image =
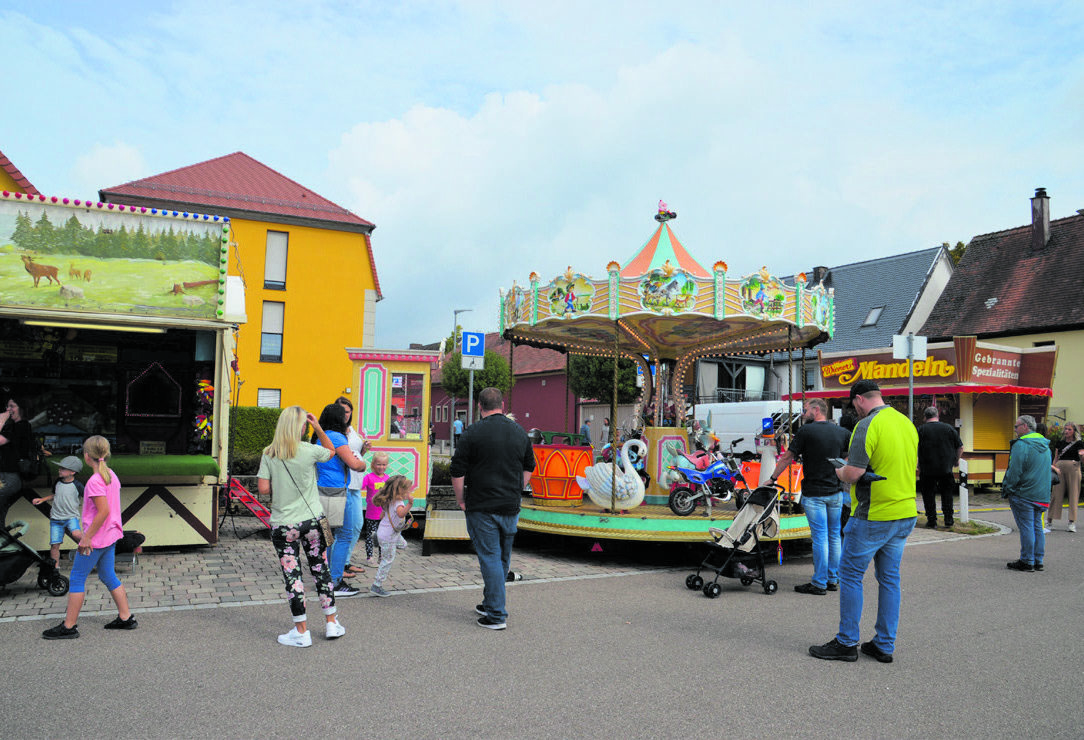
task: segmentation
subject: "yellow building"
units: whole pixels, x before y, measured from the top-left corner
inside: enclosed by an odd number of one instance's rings
[[[373,346],[375,304],[381,297],[370,238],[374,225],[242,153],[236,153],[100,191],[101,200],[160,210],[208,212],[230,217],[234,240],[227,271],[245,280],[247,323],[240,327],[237,345],[240,386],[237,405],[281,407],[297,404],[315,413],[340,395],[351,395],[351,362],[345,348]]]

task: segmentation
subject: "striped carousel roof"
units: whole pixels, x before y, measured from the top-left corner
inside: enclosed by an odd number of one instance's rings
[[[644,246],[627,262],[623,265],[620,273],[622,277],[637,277],[648,273],[654,269],[661,268],[668,260],[672,266],[683,270],[691,275],[702,278],[710,278],[710,273],[695,260],[683,246],[674,234],[667,223],[662,222]]]

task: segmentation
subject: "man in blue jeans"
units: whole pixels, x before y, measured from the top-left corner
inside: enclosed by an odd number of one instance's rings
[[[901,602],[900,565],[906,540],[917,520],[916,481],[918,434],[910,419],[885,404],[878,385],[872,380],[860,380],[851,387],[850,398],[860,418],[851,438],[846,465],[836,471],[840,480],[851,485],[851,515],[845,528],[840,567],[840,621],[838,634],[826,644],[810,646],[809,653],[815,658],[854,662],[858,658],[863,597],[863,576],[872,559],[879,588],[874,640],[860,644],[861,652],[883,663],[892,663]]]
[[[467,529],[477,556],[484,583],[483,602],[475,607],[479,626],[493,630],[505,630],[507,619],[505,585],[510,569],[511,552],[517,528],[522,492],[528,485],[535,463],[531,442],[523,428],[503,414],[503,397],[498,389],[490,387],[479,393],[480,420],[466,429],[455,451],[450,468],[453,489],[459,506],[465,513]]]
[[[841,427],[827,420],[828,407],[824,399],[814,398],[806,401],[803,416],[803,424],[796,433],[790,447],[778,458],[776,467],[769,480],[773,485],[796,457],[802,459],[802,501],[812,538],[814,572],[811,582],[794,586],[795,592],[813,595],[823,595],[838,588],[838,570],[840,558],[840,522],[842,507],[841,483],[829,458],[846,458],[850,434]]]
[[[1042,524],[1042,515],[1050,507],[1051,489],[1052,455],[1047,439],[1036,431],[1036,421],[1031,415],[1021,415],[1017,419],[1013,428],[1017,438],[1011,447],[1008,467],[1002,485],[1002,496],[1007,498],[1018,529],[1020,541],[1020,558],[1007,563],[1007,569],[1024,572],[1044,571],[1045,539]]]

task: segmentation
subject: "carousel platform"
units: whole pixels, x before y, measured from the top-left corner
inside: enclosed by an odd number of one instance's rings
[[[525,500],[520,511],[519,529],[542,533],[595,538],[666,542],[701,542],[710,537],[709,528],[727,529],[737,513],[730,505],[714,507],[710,518],[702,507],[689,516],[677,516],[666,506],[643,504],[625,513],[611,513],[590,502],[575,506],[556,506],[531,503]],[[810,538],[810,531],[804,514],[781,513],[779,537],[771,538],[782,540]]]

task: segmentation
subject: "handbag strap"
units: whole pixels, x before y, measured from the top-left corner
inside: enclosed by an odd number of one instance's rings
[[[312,515],[314,519],[319,520],[323,514],[319,516],[313,511],[311,506],[293,477],[288,467],[285,459],[283,459],[283,466],[299,494],[299,495]]]

